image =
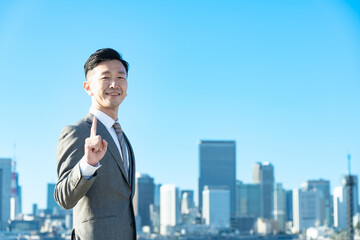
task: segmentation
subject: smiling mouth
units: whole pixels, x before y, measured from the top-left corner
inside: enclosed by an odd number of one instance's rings
[[[109,92],[111,93],[106,93],[106,95],[113,96],[119,96],[123,94],[119,92]]]

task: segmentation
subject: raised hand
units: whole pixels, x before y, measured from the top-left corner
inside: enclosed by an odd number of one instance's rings
[[[85,159],[90,165],[95,166],[97,165],[99,161],[103,158],[107,150],[107,147],[108,143],[98,135],[96,135],[97,127],[97,121],[96,117],[94,117],[91,129],[90,137],[85,139],[85,156],[84,154]]]

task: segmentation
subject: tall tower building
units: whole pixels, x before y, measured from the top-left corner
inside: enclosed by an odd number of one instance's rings
[[[179,189],[173,184],[165,184],[161,186],[160,191],[160,232],[162,235],[166,235],[171,234],[173,229],[180,221],[181,216],[180,213],[180,196]]]
[[[154,203],[150,205],[150,217],[152,225],[152,231],[155,233],[159,233],[160,231],[160,189],[162,185],[160,184],[154,184]]]
[[[343,186],[335,187],[333,195],[334,195],[333,199],[334,203],[334,226],[338,228],[339,229],[346,229],[347,223],[347,212],[348,208],[347,206],[347,202],[349,202],[348,197],[346,193],[346,185],[349,180],[350,182],[349,175],[346,175],[342,180],[342,182]],[[357,176],[353,175],[351,175],[351,182],[353,183],[352,188],[352,216],[354,216],[359,211],[358,188],[358,180]]]
[[[281,183],[278,183],[274,185],[274,210],[273,212],[274,220],[277,220],[279,224],[281,232],[285,232],[286,218],[286,192]]]
[[[16,171],[16,162],[14,161],[12,161],[12,169],[11,190],[10,209],[10,218],[13,220],[18,216],[21,214],[22,210],[22,197],[21,199],[22,194],[21,190],[21,186],[19,186],[19,175]]]
[[[230,227],[230,190],[226,187],[211,187],[205,186],[202,193],[203,197],[203,218],[206,224],[207,225],[221,229]]]
[[[263,199],[262,206],[263,214],[263,218],[268,219],[273,219],[272,212],[273,214],[273,199],[274,175],[274,170],[273,165],[268,162],[264,162],[262,166],[261,175],[261,186]]]
[[[334,227],[338,228],[339,229],[346,229],[346,210],[345,193],[345,189],[341,186],[337,186],[339,187],[335,187],[333,194],[333,198],[334,204],[333,202],[334,210]]]
[[[55,188],[56,184],[54,183],[48,183],[47,186],[47,212],[48,214],[61,215],[65,215],[71,211],[73,210],[66,210],[60,207],[55,200],[54,195]]]
[[[195,221],[197,212],[195,207],[194,198],[194,191],[192,190],[184,190],[182,191],[181,192],[181,219],[183,224],[191,224]]]
[[[291,221],[292,223],[293,219],[293,194],[292,190],[288,190],[287,192],[286,190],[286,221]]]
[[[140,217],[141,221],[141,226],[152,226],[151,221],[150,209],[150,205],[154,204],[154,179],[149,176],[150,175],[144,174],[136,173],[136,185],[134,199],[134,205],[135,215]]]
[[[241,217],[252,217],[255,219],[261,217],[261,191],[260,184],[245,184],[240,181],[237,181],[236,186],[236,216]]]
[[[260,163],[258,162],[254,164],[253,171],[253,183],[260,183],[262,197],[261,198],[261,217],[267,219],[273,219],[273,201],[274,181],[275,183],[274,176],[274,168],[272,164],[268,162]]]
[[[211,188],[213,186],[227,187],[230,192],[230,211],[232,216],[234,216],[236,212],[235,203],[235,195],[236,173],[236,145],[235,141],[207,141],[201,140],[199,146],[199,185],[198,189],[199,205],[199,210],[202,211],[202,203],[203,205],[202,192],[206,185]]]
[[[317,190],[305,191],[298,189],[293,189],[293,219],[294,227],[297,232],[300,232],[307,229],[307,228],[314,227],[320,223],[320,194]]]
[[[331,207],[330,184],[330,181],[321,179],[318,180],[312,180],[306,181],[302,183],[301,187],[303,191],[317,190],[319,192],[320,196],[320,224],[323,225],[332,226]]]
[[[184,214],[189,214],[191,209],[195,208],[194,199],[194,192],[191,190],[185,190],[181,191],[181,213]]]
[[[256,162],[253,167],[253,183],[256,184],[260,184],[261,182],[261,174],[262,164],[260,162]]]
[[[10,208],[11,188],[11,181],[12,177],[11,170],[11,159],[7,158],[0,158],[0,230],[6,230],[8,223],[9,218],[10,220]]]

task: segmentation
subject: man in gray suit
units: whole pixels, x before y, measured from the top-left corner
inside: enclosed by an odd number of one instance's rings
[[[135,178],[135,162],[133,150],[129,141],[118,122],[118,108],[126,96],[127,86],[128,64],[116,50],[107,48],[99,50],[92,54],[84,65],[86,80],[83,86],[86,92],[91,96],[92,104],[89,112],[84,119],[63,129],[59,138],[57,152],[57,166],[58,180],[55,190],[55,198],[59,205],[66,209],[73,208],[74,226],[71,239],[94,240],[100,239],[105,240],[131,240],[136,239],[136,233],[134,212],[132,200],[134,194]]]

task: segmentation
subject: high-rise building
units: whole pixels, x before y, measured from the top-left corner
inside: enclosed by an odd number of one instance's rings
[[[274,210],[273,212],[274,220],[278,221],[280,229],[283,233],[285,231],[286,221],[286,192],[281,183],[278,183],[274,185]]]
[[[314,227],[320,223],[321,212],[320,203],[320,193],[316,190],[304,191],[300,189],[293,189],[293,224],[295,232],[300,232],[307,229],[307,228]]]
[[[245,184],[240,181],[236,181],[236,216],[239,217],[253,217],[253,219],[258,219],[256,218],[261,217],[261,191],[260,184]]]
[[[163,235],[167,235],[171,234],[175,226],[180,223],[180,217],[181,219],[180,210],[180,196],[179,189],[173,184],[165,184],[161,186],[160,191],[160,233]]]
[[[184,190],[182,191],[181,192],[181,219],[183,224],[190,224],[194,222],[196,217],[196,210],[194,200],[194,191],[192,190]]]
[[[37,216],[38,208],[38,204],[34,203],[32,206],[32,214],[34,217]]]
[[[203,219],[205,220],[205,224],[219,229],[228,228],[230,227],[230,190],[226,187],[219,187],[213,186],[211,187],[205,186],[203,190],[202,196],[203,204]]]
[[[54,183],[48,183],[47,186],[47,213],[50,214],[60,215],[64,215],[70,210],[66,210],[60,207],[57,203],[54,197],[54,192],[56,184]]]
[[[346,186],[346,180],[345,176],[342,180],[342,182],[343,186],[336,187],[334,190],[333,196],[334,206],[334,226],[338,228],[339,229],[346,229],[347,224],[346,209],[347,211],[346,201],[347,203],[346,189],[345,184]],[[352,182],[355,183],[352,187],[353,201],[352,212],[353,210],[353,217],[359,210],[358,189],[358,180],[357,176],[353,175],[351,175],[352,179]]]
[[[160,184],[154,184],[154,203],[150,205],[150,217],[152,225],[152,231],[155,233],[159,233],[160,231],[160,189],[162,185]]]
[[[334,210],[334,227],[338,228],[339,229],[346,229],[346,210],[345,193],[345,189],[341,186],[337,186],[339,187],[335,187],[333,194],[333,198],[334,204],[333,202]]]
[[[291,221],[292,223],[293,219],[293,194],[292,190],[287,190],[286,193],[286,221]]]
[[[317,180],[312,180],[306,181],[302,183],[301,188],[305,191],[309,191],[315,189],[319,192],[320,196],[320,224],[323,225],[331,226],[332,224],[331,209],[331,204],[330,185],[330,181],[321,179]]]
[[[181,191],[181,213],[183,214],[187,214],[191,211],[189,210],[192,209],[195,207],[194,200],[194,192],[191,190],[185,190]]]
[[[236,212],[235,207],[235,195],[236,173],[236,145],[235,141],[207,141],[201,140],[199,146],[199,185],[198,189],[199,205],[199,210],[202,211],[202,191],[206,185],[210,187],[215,186],[227,187],[230,192],[230,205],[231,215],[235,215]]]
[[[136,173],[136,185],[134,199],[134,207],[135,215],[139,217],[140,217],[141,226],[152,226],[151,222],[150,209],[150,205],[154,204],[154,179],[149,176],[150,175],[144,174]]]
[[[11,188],[11,181],[12,177],[11,172],[11,159],[7,158],[0,158],[0,230],[6,230],[8,223],[9,218],[10,220],[10,208]]]
[[[258,162],[254,164],[253,171],[253,183],[259,183],[261,188],[261,217],[265,219],[273,219],[273,195],[274,181],[275,183],[274,176],[274,168],[272,164],[268,162],[260,163]]]
[[[21,190],[21,186],[19,186],[19,175],[16,171],[15,165],[16,167],[16,162],[14,161],[12,161],[12,169],[11,190],[10,209],[10,218],[13,220],[17,217],[22,213],[22,197],[21,199],[22,194]]]
[[[256,162],[253,167],[253,183],[256,184],[260,184],[261,182],[261,174],[262,164],[260,162]]]

